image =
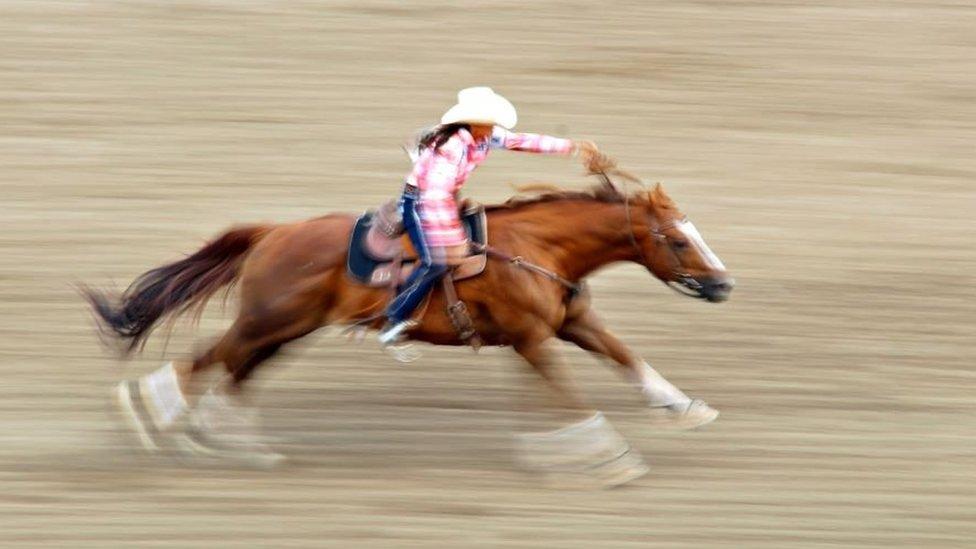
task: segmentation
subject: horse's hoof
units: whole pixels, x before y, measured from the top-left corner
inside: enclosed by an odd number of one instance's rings
[[[174,445],[180,457],[189,464],[205,462],[234,463],[249,468],[270,470],[281,466],[287,460],[286,456],[275,451],[262,443],[252,441],[245,444],[236,443],[228,444],[192,426],[188,426],[184,431],[173,436]]]
[[[649,466],[638,456],[633,459],[619,463],[601,479],[601,488],[615,488],[623,486],[632,482],[646,475],[650,470]]]
[[[603,461],[592,461],[576,464],[572,467],[546,470],[535,470],[536,473],[542,473],[545,484],[552,488],[563,489],[583,489],[594,490],[618,488],[637,480],[649,473],[650,469],[648,465],[636,451],[629,447],[624,453]]]
[[[689,430],[699,428],[712,422],[719,416],[719,412],[700,399],[693,399],[687,403],[651,408],[650,411],[652,424],[657,427],[670,429]]]
[[[517,436],[517,461],[524,470],[541,475],[547,484],[554,487],[592,489],[617,487],[635,480],[648,473],[649,468],[638,452],[598,413],[591,418],[554,431],[521,434]]]
[[[286,458],[269,447],[260,434],[257,422],[256,410],[238,405],[227,394],[219,394],[212,389],[201,397],[196,406],[187,417],[181,431],[172,435],[173,444],[180,458],[190,464],[210,462],[232,463],[251,468],[272,469],[282,464]]]
[[[138,381],[123,381],[116,386],[113,392],[113,399],[117,409],[125,422],[140,444],[146,451],[154,453],[160,451],[160,445],[158,441],[160,434],[153,423],[142,399]]]

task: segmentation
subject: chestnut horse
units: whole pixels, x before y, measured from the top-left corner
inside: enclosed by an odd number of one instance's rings
[[[558,354],[547,342],[556,337],[613,360],[631,379],[640,379],[643,361],[607,330],[592,310],[583,281],[593,272],[614,262],[629,261],[645,266],[655,277],[691,296],[714,302],[726,300],[733,284],[723,265],[661,187],[625,194],[608,180],[586,192],[560,191],[513,199],[487,208],[489,247],[554,273],[583,290],[578,292],[533,270],[493,257],[481,275],[456,283],[457,295],[466,305],[478,335],[485,345],[510,346],[542,376],[563,408],[583,412],[586,406],[558,370]],[[113,297],[89,289],[84,292],[104,327],[123,341],[129,351],[137,350],[162,319],[202,306],[219,289],[237,282],[240,290],[240,310],[231,328],[212,346],[190,363],[175,366],[180,389],[189,392],[194,374],[221,362],[229,375],[229,387],[238,389],[258,366],[287,343],[326,325],[347,325],[381,314],[390,296],[390,290],[359,285],[345,273],[349,238],[357,216],[335,213],[307,221],[282,225],[258,225],[233,228],[187,258],[144,273],[121,296]],[[440,345],[463,345],[447,314],[445,293],[437,287],[409,339]]]

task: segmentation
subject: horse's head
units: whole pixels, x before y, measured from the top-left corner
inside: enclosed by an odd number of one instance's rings
[[[696,228],[680,211],[659,183],[651,190],[631,198],[634,208],[629,208],[635,218],[630,221],[634,241],[639,252],[639,259],[657,278],[683,294],[713,302],[721,302],[727,300],[735,282],[729,275],[723,263],[710,249]]]

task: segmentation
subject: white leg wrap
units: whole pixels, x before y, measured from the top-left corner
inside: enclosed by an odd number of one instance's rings
[[[164,429],[172,425],[175,421],[189,406],[180,388],[177,373],[172,363],[170,362],[142,378],[140,385],[143,395],[147,399],[149,404],[148,408],[158,428]]]
[[[671,406],[677,404],[685,404],[689,403],[691,399],[679,389],[669,382],[647,363],[643,362],[637,367],[638,375],[637,382],[641,391],[647,400],[649,405],[653,407]]]
[[[594,482],[604,486],[615,486],[637,478],[646,473],[648,469],[642,458],[606,420],[600,412],[589,418],[555,431],[521,434],[517,436],[517,457],[522,466],[529,470],[548,475],[588,477],[587,485]]]

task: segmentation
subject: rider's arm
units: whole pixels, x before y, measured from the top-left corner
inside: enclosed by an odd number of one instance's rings
[[[502,148],[510,150],[549,154],[570,154],[575,152],[577,146],[572,140],[543,135],[527,133],[515,133],[496,126],[493,131],[490,142],[491,148]]]

